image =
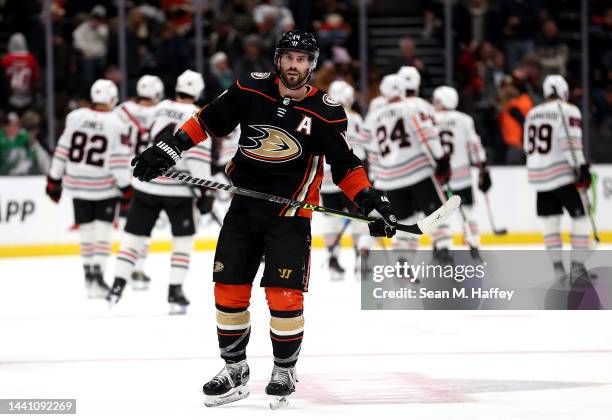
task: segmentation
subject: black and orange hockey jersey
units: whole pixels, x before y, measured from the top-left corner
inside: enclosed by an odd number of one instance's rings
[[[308,86],[308,94],[300,100],[280,96],[278,85],[279,81],[275,75],[268,73],[252,73],[250,77],[239,80],[211,103],[203,108],[180,128],[196,143],[202,141],[210,135],[220,137],[230,134],[239,123],[241,132],[238,151],[226,167],[226,171],[235,186],[315,204],[319,204],[319,190],[323,175],[324,156],[330,165],[334,182],[351,198],[364,188],[371,186],[364,171],[362,162],[354,155],[346,138],[347,118],[343,107],[326,94],[314,87]],[[280,216],[297,216],[310,217],[310,211],[235,195],[234,200]]]

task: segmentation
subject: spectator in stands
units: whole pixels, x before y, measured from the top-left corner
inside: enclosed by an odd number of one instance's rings
[[[76,67],[76,61],[73,50],[66,42],[62,32],[58,30],[54,30],[53,36],[54,70],[54,83],[55,93],[56,119],[63,119],[67,112],[67,105],[70,98],[70,94],[73,93],[76,87],[75,79]]]
[[[155,58],[157,75],[163,80],[167,97],[173,97],[176,78],[185,70],[189,68],[191,55],[188,44],[185,38],[178,36],[172,22],[166,22],[163,27],[161,37],[155,40],[152,48]]]
[[[443,27],[441,19],[437,17],[433,10],[426,9],[423,16],[424,20],[424,24],[423,28],[421,32],[421,38],[426,39],[436,39],[441,40],[443,37]]]
[[[539,22],[540,0],[499,0],[500,14],[505,20],[503,24],[503,43],[506,49],[507,64],[509,69],[514,69],[520,62],[523,56],[534,51],[535,47],[534,36],[539,28]]]
[[[261,57],[260,42],[260,37],[254,33],[245,37],[243,41],[243,48],[244,54],[240,58],[236,64],[235,71],[238,77],[243,77],[248,75],[252,72],[264,72],[273,71],[269,64],[273,61],[271,59]]]
[[[458,41],[460,47],[466,46],[473,42],[480,44],[485,41],[496,44],[499,28],[497,27],[498,21],[497,14],[494,7],[491,7],[489,0],[467,0],[467,2],[456,2],[453,17],[453,23]]]
[[[275,26],[273,30],[276,38],[288,31],[294,29],[295,24],[292,12],[286,7],[277,4],[277,0],[263,0],[261,3],[253,8],[253,18],[257,27],[272,16],[273,18],[272,22],[274,22]]]
[[[9,81],[10,91],[8,102],[11,109],[21,113],[34,102],[37,84],[40,79],[40,69],[37,59],[29,52],[26,40],[23,34],[19,33],[15,33],[10,37],[8,45],[8,53],[2,57],[1,62]]]
[[[176,32],[180,36],[184,36],[193,28],[193,18],[192,13],[193,4],[192,0],[160,0],[159,4],[161,8],[165,13],[169,20],[171,21]]]
[[[215,78],[221,89],[224,90],[228,88],[233,84],[236,79],[234,74],[231,68],[230,68],[227,55],[223,52],[216,52],[210,59],[210,72],[213,78]]]
[[[222,52],[226,54],[226,58],[231,62],[235,62],[242,51],[240,36],[234,27],[227,18],[221,16],[215,23],[215,31],[209,36],[209,54],[212,56],[217,53]]]
[[[400,55],[392,60],[390,65],[386,70],[385,74],[395,73],[403,66],[412,66],[417,68],[421,75],[422,81],[422,85],[427,85],[428,76],[426,67],[422,60],[416,56],[416,49],[414,40],[408,36],[400,39],[399,43]]]
[[[277,31],[277,27],[280,16],[279,8],[269,5],[261,5],[265,7],[260,12],[257,17],[255,14],[254,17],[256,28],[256,32],[259,37],[259,44],[260,54],[264,57],[273,57],[275,46],[279,35]]]
[[[30,148],[33,154],[32,165],[29,171],[29,174],[47,174],[51,163],[51,154],[47,148],[43,144],[40,137],[41,117],[36,111],[25,111],[21,121],[23,129],[25,130],[28,136]]]
[[[598,19],[601,22],[592,29],[591,42],[591,51],[592,81],[595,86],[604,87],[612,76],[612,7],[607,8],[603,17]]]
[[[558,29],[556,23],[551,19],[546,19],[542,26],[542,35],[538,38],[536,51],[540,60],[544,77],[550,74],[560,74],[565,77],[567,73],[567,61],[569,57],[569,47],[560,39]]]
[[[503,139],[508,146],[506,157],[506,163],[512,165],[520,165],[525,162],[525,158],[523,150],[523,127],[526,115],[533,106],[533,102],[527,92],[526,83],[526,73],[522,70],[515,70],[511,79],[503,84],[500,93],[500,102],[502,110],[499,118],[501,131]]]
[[[0,175],[27,175],[31,169],[35,153],[30,147],[28,135],[25,130],[21,128],[19,116],[14,112],[10,112],[6,117],[5,123],[4,127],[0,129]]]
[[[335,46],[347,46],[349,37],[351,34],[351,26],[346,22],[341,14],[337,13],[330,13],[324,17],[323,21],[316,25],[319,43],[323,56],[329,56],[331,49]]]
[[[109,33],[108,27],[106,23],[106,8],[101,5],[96,5],[92,10],[88,19],[79,25],[73,32],[73,46],[80,54],[80,60],[83,79],[86,86],[88,87],[100,73],[105,65],[107,54],[107,45]]]
[[[525,86],[529,95],[534,103],[536,105],[544,101],[544,97],[542,89],[542,82],[543,78],[542,71],[542,65],[539,57],[536,53],[526,54],[523,60],[523,64],[520,68],[524,73]]]

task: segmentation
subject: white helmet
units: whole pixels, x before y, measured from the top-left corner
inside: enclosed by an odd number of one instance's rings
[[[392,74],[384,77],[383,78],[380,85],[380,91],[382,95],[385,99],[389,100],[393,98],[403,98],[405,94],[406,87],[403,79],[396,74]]]
[[[138,80],[136,90],[137,88],[137,95],[142,98],[150,99],[156,103],[162,99],[164,95],[164,88],[163,83],[159,77],[151,75],[144,75]]]
[[[547,98],[552,95],[555,95],[562,99],[562,100],[567,101],[569,97],[569,89],[568,84],[564,78],[560,75],[548,75],[544,80],[543,85],[543,89],[544,97]]]
[[[373,98],[369,105],[368,110],[368,112],[373,112],[381,108],[387,104],[387,100],[383,97],[382,96],[378,96],[374,98]]]
[[[341,104],[346,108],[350,108],[354,102],[354,88],[348,83],[344,81],[338,80],[331,83],[329,87],[328,94],[336,101]]]
[[[435,105],[437,103],[447,110],[453,110],[457,107],[459,98],[457,92],[454,88],[447,86],[441,86],[436,88],[433,92],[432,98]]]
[[[112,108],[117,104],[118,100],[118,91],[117,87],[113,81],[105,79],[99,79],[93,83],[90,90],[90,95],[92,103],[101,104],[105,104]]]
[[[202,76],[198,73],[191,70],[185,70],[182,74],[178,76],[176,85],[175,90],[176,93],[182,93],[190,96],[196,99],[200,97],[201,94],[204,89],[204,82]]]
[[[399,70],[397,74],[405,80],[405,90],[412,90],[416,92],[420,89],[421,77],[419,71],[415,67],[411,66],[402,66]]]

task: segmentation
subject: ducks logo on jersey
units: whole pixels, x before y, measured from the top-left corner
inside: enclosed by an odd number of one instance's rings
[[[297,140],[283,129],[274,126],[266,125],[248,125],[260,135],[247,137],[255,144],[249,145],[240,145],[240,149],[243,154],[256,160],[268,162],[286,162],[294,159],[300,156],[302,152],[301,146]]]

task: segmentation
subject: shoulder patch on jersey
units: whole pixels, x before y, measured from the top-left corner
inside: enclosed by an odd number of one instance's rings
[[[341,106],[341,104],[335,101],[332,97],[327,94],[323,94],[322,99],[324,103],[325,104],[331,106]]]
[[[250,74],[253,79],[259,80],[268,78],[271,74],[270,72],[253,72]]]

